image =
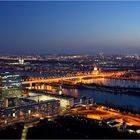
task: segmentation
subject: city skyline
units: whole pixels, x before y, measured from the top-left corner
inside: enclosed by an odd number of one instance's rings
[[[140,25],[140,20],[139,16],[140,10],[140,1],[95,1],[93,0],[87,1],[80,0],[76,1],[58,0],[47,1],[49,0],[41,1],[2,1],[0,0],[0,92],[0,139],[19,139],[23,140],[30,139],[132,139],[140,139]]]
[[[0,1],[0,21],[1,19],[0,28],[0,41],[1,53],[22,54],[20,53],[27,54],[25,53],[56,54],[61,53],[92,54],[102,52],[110,54],[121,53],[140,53],[140,40],[140,28],[139,26],[140,22],[139,18],[140,6],[140,2],[136,1],[136,2],[129,1],[129,2],[98,1],[100,2],[92,1],[87,2],[83,1],[68,1],[63,1],[59,2],[57,1],[29,2],[25,1],[19,2],[20,1],[10,2],[4,2]]]

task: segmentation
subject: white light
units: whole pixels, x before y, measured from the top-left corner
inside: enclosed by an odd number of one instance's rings
[[[28,114],[32,113],[31,112],[31,110],[28,110]]]
[[[13,113],[13,117],[17,116],[15,115],[17,114]]]
[[[94,71],[97,71],[98,70],[97,67],[94,67]]]
[[[62,93],[61,89],[59,92],[59,95],[63,94]]]

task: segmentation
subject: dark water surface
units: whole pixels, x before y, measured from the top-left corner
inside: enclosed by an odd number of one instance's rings
[[[104,104],[108,105],[109,104],[113,106],[115,106],[127,108],[134,109],[132,110],[140,112],[140,97],[138,96],[129,95],[123,94],[116,94],[108,92],[104,92],[96,91],[89,89],[63,89],[63,93],[66,94],[74,96],[88,96],[93,97],[93,98],[95,102],[100,104]]]

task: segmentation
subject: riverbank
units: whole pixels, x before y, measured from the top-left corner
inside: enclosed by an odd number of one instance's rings
[[[102,105],[110,107],[122,111],[120,112],[125,112],[129,113],[130,112],[135,114],[139,114],[140,112],[140,108],[138,104],[139,104],[140,98],[139,94],[135,94],[134,92],[130,93],[132,92],[126,93],[128,92],[123,93],[119,92],[114,91],[116,92],[109,91],[111,92],[106,92],[108,91],[106,87],[104,88],[103,88],[100,86],[94,84],[94,86],[96,86],[99,88],[90,87],[86,85],[82,84],[75,85],[67,84],[63,84],[62,87],[63,90],[61,91],[65,94],[76,96],[84,96],[91,97],[93,98],[95,103],[99,105]],[[55,86],[57,88],[60,86],[57,82],[56,86],[54,83],[53,86]],[[114,99],[114,103],[113,101]],[[117,99],[117,103],[116,101]]]
[[[63,84],[62,87],[65,88],[70,88],[85,89],[90,89],[98,91],[105,92],[105,91],[108,92],[116,94],[125,94],[129,95],[140,96],[140,89],[138,88],[133,89],[135,88],[128,88],[116,86],[108,86],[96,84],[92,83],[94,84],[87,84],[79,83],[75,85],[69,84]]]

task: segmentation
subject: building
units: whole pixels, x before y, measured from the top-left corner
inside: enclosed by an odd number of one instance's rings
[[[23,65],[24,63],[24,59],[20,58],[19,60],[19,64]]]
[[[95,66],[92,72],[91,73],[91,74],[96,75],[98,75],[100,71],[100,69]]]
[[[0,112],[1,116],[0,117],[2,120],[5,119],[10,121],[9,118],[26,118],[33,116],[42,117],[44,115],[46,117],[57,116],[59,114],[60,102],[57,100],[46,100],[48,101],[36,102],[30,102],[27,104],[22,104],[17,106],[5,108],[0,108]]]
[[[4,108],[10,107],[14,107],[15,106],[20,105],[21,101],[18,97],[5,97],[3,101],[2,107],[6,107]]]
[[[93,104],[93,98],[91,97],[82,96],[80,99],[80,104]]]
[[[70,96],[62,95],[52,94],[46,93],[39,91],[30,92],[32,91],[29,92],[29,97],[28,98],[36,101],[40,101],[55,100],[59,100],[60,102],[60,108],[64,110],[69,108],[73,106],[74,106],[74,100],[75,98]]]
[[[21,90],[22,84],[21,80],[22,80],[20,75],[14,73],[6,72],[4,73],[0,73],[0,100],[2,100],[6,97],[11,97],[20,96],[21,94]]]

